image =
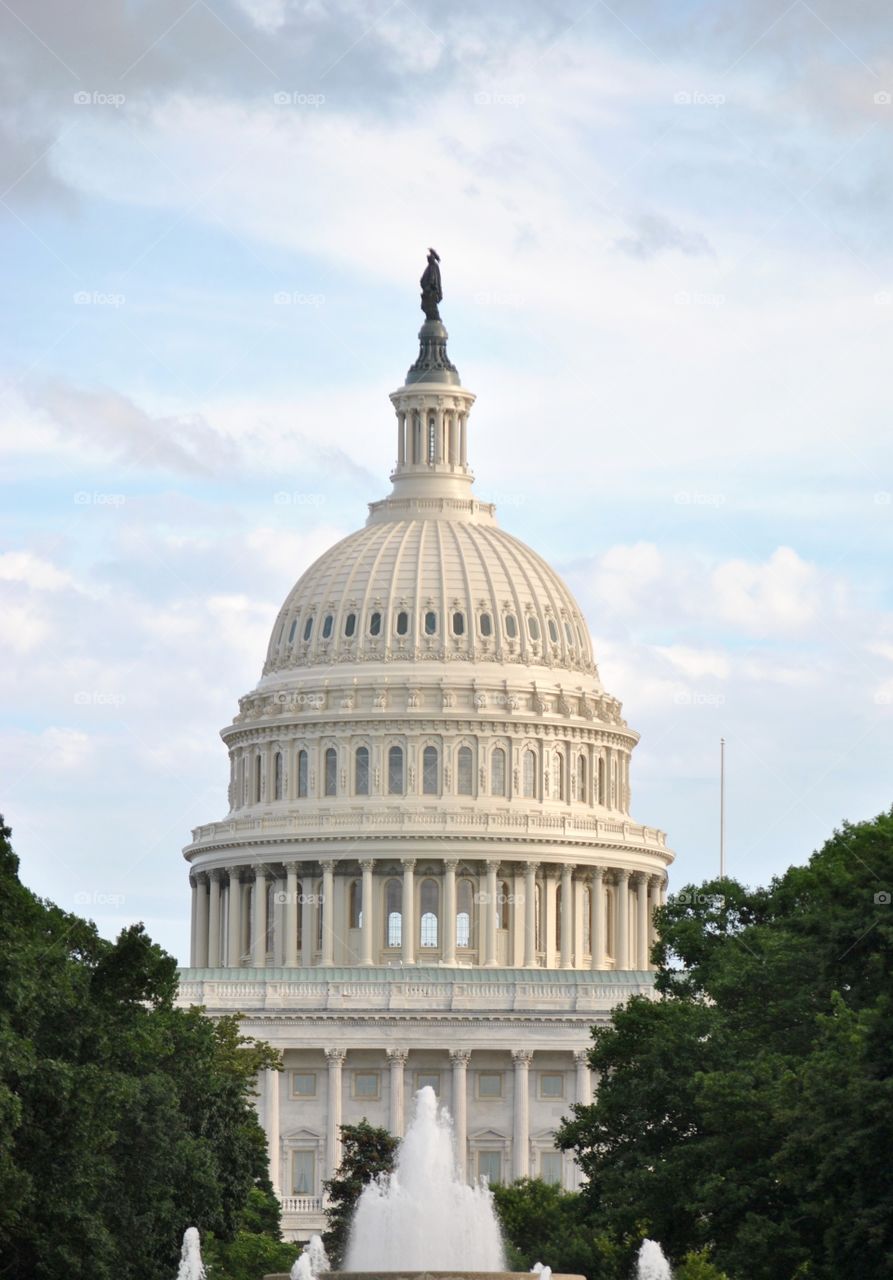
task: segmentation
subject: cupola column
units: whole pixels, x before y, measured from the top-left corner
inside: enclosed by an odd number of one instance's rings
[[[257,867],[255,873],[253,908],[253,928],[252,963],[254,968],[264,968],[266,963],[267,941],[267,875],[265,867]]]
[[[660,905],[660,895],[661,883],[659,877],[653,876],[649,878],[648,932],[649,952],[658,940],[657,929],[655,923],[655,913]],[[653,970],[658,967],[649,959],[646,967]]]
[[[617,879],[616,908],[617,912],[616,929],[617,946],[616,965],[617,970],[628,970],[630,966],[629,953],[629,885],[630,871],[621,869],[616,872]]]
[[[484,902],[485,913],[484,946],[484,967],[493,967],[497,965],[496,947],[497,899],[498,895],[497,882],[497,873],[500,864],[498,860],[489,860],[486,864],[486,886]]]
[[[648,876],[644,873],[638,873],[636,877],[636,922],[637,926],[636,949],[636,969],[645,970],[649,967],[648,962],[649,941],[648,914]]]
[[[297,947],[298,923],[298,880],[296,863],[287,863],[286,874],[285,927],[284,967],[297,967],[298,963]]]
[[[227,966],[234,968],[241,967],[241,939],[242,933],[241,910],[241,893],[240,872],[239,868],[230,868],[228,872],[227,904],[228,926],[227,953]]]
[[[301,962],[303,967],[312,967],[314,958],[315,942],[313,926],[313,915],[315,886],[313,878],[306,869],[301,880],[301,929],[302,949]]]
[[[603,868],[597,867],[593,870],[590,901],[591,917],[591,968],[595,970],[605,968],[606,934],[605,888]]]
[[[525,868],[525,886],[524,895],[525,899],[524,936],[524,964],[526,968],[533,968],[538,966],[538,962],[536,950],[536,877],[539,865],[535,863],[526,863]]]
[[[362,879],[361,908],[362,912],[361,947],[361,964],[368,966],[373,964],[373,878],[374,860],[370,859],[361,861]]]
[[[196,953],[195,962],[197,967],[203,968],[208,966],[208,938],[209,916],[208,878],[205,873],[200,873],[197,878],[196,943]]]
[[[561,872],[561,933],[560,960],[561,968],[566,969],[573,967],[573,866],[569,864],[563,864]]]
[[[208,954],[207,965],[212,968],[217,968],[221,966],[220,943],[221,899],[221,884],[222,872],[215,870],[210,873],[209,900],[208,947]]]
[[[457,860],[449,859],[444,861],[444,888],[442,957],[444,965],[455,965],[456,961],[456,882]]]
[[[322,927],[322,950],[321,965],[331,967],[334,963],[334,864],[332,860],[322,861],[323,876],[322,901],[323,922]]]
[[[402,925],[402,959],[404,964],[411,965],[415,963],[415,915],[414,872],[416,863],[414,859],[403,859]]]

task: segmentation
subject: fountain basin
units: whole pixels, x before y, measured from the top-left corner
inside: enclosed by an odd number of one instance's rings
[[[532,1280],[533,1273],[502,1271],[490,1272],[462,1271],[454,1270],[438,1271],[403,1269],[404,1270],[363,1272],[333,1271],[326,1274],[324,1280]],[[558,1273],[552,1273],[551,1280],[586,1280],[584,1276]],[[289,1280],[289,1273],[274,1273],[264,1277],[264,1280]]]

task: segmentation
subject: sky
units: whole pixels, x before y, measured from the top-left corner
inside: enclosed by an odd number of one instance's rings
[[[893,736],[893,483],[891,438],[893,25],[881,0],[764,0],[435,3],[431,0],[129,0],[2,0],[0,8],[0,228],[5,306],[0,311],[0,801],[28,886],[114,934],[135,919],[183,961],[188,951],[187,843],[193,826],[225,816],[228,763],[219,734],[258,679],[277,608],[305,568],[386,493],[397,440],[389,396],[417,352],[418,282],[429,244],[440,252],[451,355],[476,399],[468,443],[479,498],[495,501],[502,526],[532,545],[564,575],[588,619],[602,679],[642,737],[632,760],[633,816],[669,833],[675,887],[718,873],[720,737],[727,739],[727,871],[753,885],[805,861],[839,825],[890,809]]]

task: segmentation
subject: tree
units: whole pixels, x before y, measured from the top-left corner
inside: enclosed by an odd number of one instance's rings
[[[341,1125],[342,1157],[336,1176],[323,1184],[328,1198],[327,1215],[327,1229],[323,1236],[323,1242],[333,1270],[343,1263],[354,1210],[364,1187],[375,1178],[392,1173],[394,1168],[396,1151],[400,1141],[385,1129],[373,1126],[364,1118],[358,1125]]]
[[[100,938],[93,924],[37,898],[21,884],[7,828],[0,823],[0,1278],[8,1280],[171,1280],[186,1225],[231,1239],[251,1188],[267,1186],[265,1139],[254,1112],[252,1095],[257,1068],[280,1063],[272,1049],[241,1037],[236,1019],[209,1020],[199,1009],[176,1009],[177,962],[149,940],[141,925],[130,926],[113,944]]]
[[[257,1186],[252,1188],[240,1214],[234,1237],[228,1241],[219,1240],[211,1233],[203,1240],[203,1257],[209,1280],[255,1280],[267,1273],[289,1271],[300,1251],[299,1246],[281,1241],[279,1201],[270,1188]]]
[[[574,1149],[588,1179],[585,1194],[594,1215],[615,1237],[639,1228],[660,1241],[676,1263],[714,1264],[734,1280],[836,1280],[849,1276],[877,1280],[893,1271],[893,1178],[889,1158],[893,1135],[893,1009],[891,981],[893,913],[887,888],[893,886],[893,816],[886,814],[872,822],[845,825],[804,867],[794,867],[765,889],[749,890],[729,880],[684,889],[660,912],[656,986],[663,1000],[634,999],[614,1013],[608,1026],[594,1029],[590,1064],[602,1083],[591,1107],[577,1107],[558,1135],[561,1146]]]
[[[588,1202],[578,1193],[566,1191],[537,1179],[521,1179],[511,1184],[493,1186],[493,1194],[505,1242],[509,1270],[529,1272],[538,1261],[550,1267],[553,1272],[582,1274],[589,1280],[626,1280],[630,1273],[634,1250],[639,1238],[620,1241],[611,1238],[597,1223]]]

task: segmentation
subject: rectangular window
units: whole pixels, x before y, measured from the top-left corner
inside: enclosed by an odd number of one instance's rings
[[[431,1087],[437,1097],[440,1093],[440,1073],[436,1072],[417,1071],[416,1076],[416,1091],[426,1087]]]
[[[297,1097],[315,1097],[317,1092],[316,1083],[316,1072],[293,1071],[292,1074],[292,1096]]]
[[[544,1099],[564,1099],[564,1079],[563,1074],[555,1072],[542,1072],[540,1076],[540,1097]]]
[[[316,1195],[316,1173],[315,1169],[316,1159],[316,1153],[312,1150],[298,1150],[293,1152],[292,1163],[292,1181],[293,1195]]]
[[[478,1090],[478,1097],[482,1099],[489,1098],[502,1098],[502,1072],[478,1072],[477,1080]]]
[[[544,1182],[555,1185],[562,1185],[562,1156],[560,1152],[548,1151],[540,1154],[540,1177]]]
[[[353,1095],[355,1099],[378,1099],[380,1091],[380,1077],[378,1071],[355,1071],[353,1078]]]
[[[485,1180],[491,1185],[502,1183],[502,1153],[498,1151],[480,1151],[478,1155],[478,1177]]]

